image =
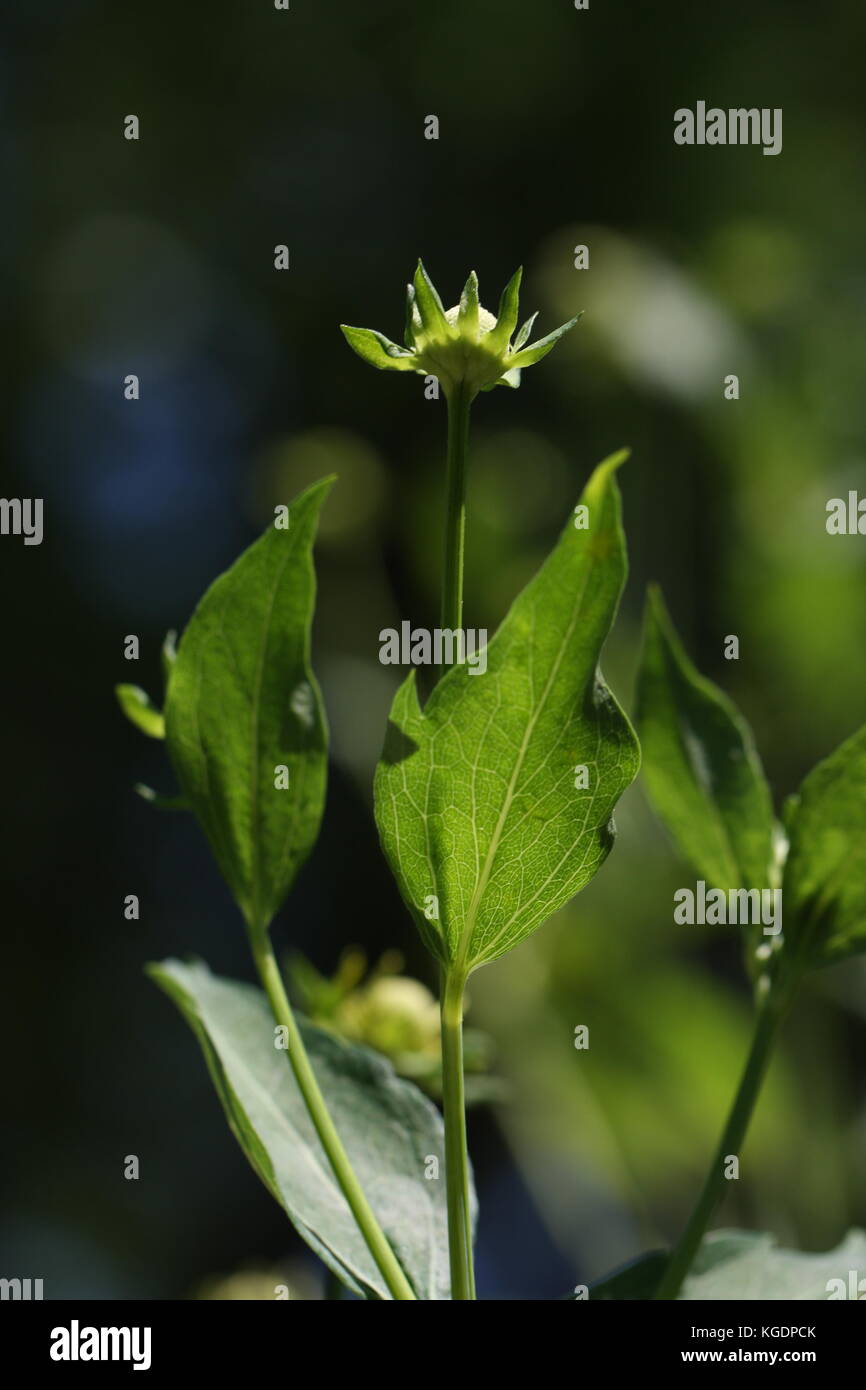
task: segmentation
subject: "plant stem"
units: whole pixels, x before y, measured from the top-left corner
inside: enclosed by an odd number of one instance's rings
[[[724,1173],[727,1156],[738,1154],[743,1144],[757,1098],[766,1073],[780,1024],[787,1009],[768,996],[758,1013],[751,1045],[735,1098],[700,1195],[684,1232],[674,1249],[654,1296],[655,1300],[675,1300],[694,1259],[714,1211],[721,1200],[726,1180]]]
[[[267,930],[251,928],[250,937],[255,963],[277,1024],[286,1028],[289,1061],[309,1114],[323,1149],[375,1263],[395,1300],[408,1301],[416,1297],[364,1194],[334,1125],[314,1073],[282,981]]]
[[[462,1025],[465,976],[445,973],[441,995],[441,1034],[446,1163],[447,1206],[452,1299],[458,1301],[475,1300],[468,1157],[465,1110]]]
[[[475,1299],[468,1158],[465,1110],[462,1020],[465,975],[461,972],[443,972],[440,1005],[448,1228],[452,1300],[467,1301]],[[442,630],[462,631],[466,483],[471,395],[462,381],[448,393],[448,423],[446,509],[440,619]]]
[[[447,491],[441,602],[441,625],[444,630],[460,630],[462,625],[466,481],[470,408],[472,397],[462,381],[448,395]]]

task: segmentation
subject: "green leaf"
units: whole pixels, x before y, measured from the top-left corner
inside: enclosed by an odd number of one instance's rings
[[[506,386],[512,389],[518,389],[520,385],[521,377],[520,369],[509,369],[500,377],[494,381],[480,388],[484,392],[489,392],[499,386]]]
[[[819,1254],[807,1254],[779,1248],[772,1236],[732,1230],[714,1232],[705,1239],[679,1296],[681,1300],[806,1301],[824,1301],[849,1297],[849,1271],[859,1271],[858,1279],[866,1273],[866,1233],[853,1229],[833,1251]]]
[[[549,353],[560,339],[578,323],[582,316],[582,312],[543,338],[513,354],[512,365],[519,368],[527,367],[539,361]]]
[[[571,518],[546,563],[516,601],[487,649],[487,671],[473,675],[468,664],[453,667],[438,683],[422,714],[412,673],[397,692],[375,784],[376,814],[383,847],[403,896],[431,952],[459,972],[472,969],[509,951],[590,881],[609,852],[615,835],[610,813],[637,770],[640,756],[632,729],[597,670],[599,654],[614,617],[627,568],[614,473],[626,455],[622,452],[599,465],[582,496],[589,515],[589,529],[577,529]],[[576,768],[586,766],[587,789],[576,788]]]
[[[136,685],[128,684],[118,684],[115,688],[115,693],[121,709],[128,719],[141,731],[150,737],[160,739],[165,738],[165,726],[163,714],[153,703],[145,691]]]
[[[415,302],[425,333],[438,338],[451,336],[452,331],[446,320],[445,311],[441,299],[420,259],[419,259],[413,281],[415,293]]]
[[[866,950],[866,725],[807,775],[796,799],[792,798],[786,809],[790,842],[783,883],[786,923],[786,947],[809,965],[824,965]]]
[[[172,960],[149,966],[148,973],[178,1006],[199,1041],[232,1130],[258,1176],[287,1213],[299,1234],[346,1285],[365,1296],[384,1299],[390,1297],[319,1144],[285,1052],[276,1048],[274,1022],[263,993],[253,986],[213,976],[204,963]],[[440,1114],[413,1084],[397,1077],[390,1063],[369,1049],[348,1043],[299,1019],[304,1042],[328,1106],[368,1199],[419,1299],[445,1300],[450,1297],[444,1161],[444,1133]],[[430,1156],[439,1160],[440,1177],[428,1179]]]
[[[205,592],[181,640],[169,682],[166,707],[167,746],[180,786],[204,830],[223,873],[248,924],[267,925],[283,901],[317,837],[325,796],[327,736],[319,691],[310,664],[310,632],[315,592],[312,548],[319,510],[334,480],[328,479],[308,489],[290,505],[288,530],[273,525]]]
[[[496,325],[489,332],[484,341],[491,351],[504,352],[510,340],[515,328],[519,311],[519,291],[522,278],[522,267],[518,267],[502,292],[498,308]]]
[[[749,727],[723,692],[697,672],[684,652],[658,591],[651,590],[647,600],[642,658],[638,681],[636,721],[643,753],[643,773],[653,804],[679,849],[708,886],[723,890],[774,887],[774,819],[769,791]]]
[[[350,346],[364,361],[378,369],[402,371],[416,370],[415,354],[401,348],[383,335],[373,330],[340,324],[341,330]]]
[[[467,280],[460,298],[458,318],[464,331],[469,333],[477,339],[479,327],[479,306],[478,283],[476,272],[472,271]]]
[[[513,347],[513,351],[516,352],[526,343],[528,339],[535,321],[539,315],[537,310],[525,322],[520,329],[514,341]]]
[[[833,1252],[806,1254],[779,1248],[772,1235],[738,1230],[718,1230],[705,1237],[678,1298],[682,1300],[779,1300],[812,1301],[857,1297],[849,1273],[857,1270],[855,1285],[866,1276],[866,1232],[854,1229]],[[666,1251],[649,1251],[589,1286],[589,1300],[651,1300],[664,1271],[669,1255]]]
[[[415,293],[413,284],[407,284],[404,324],[404,344],[408,351],[414,351],[415,330],[422,325],[415,304]]]

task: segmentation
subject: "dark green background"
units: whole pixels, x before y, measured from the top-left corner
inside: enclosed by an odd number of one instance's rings
[[[377,663],[380,627],[435,624],[445,407],[424,400],[422,379],[373,373],[350,354],[336,326],[344,320],[400,337],[403,287],[420,253],[449,305],[474,267],[488,308],[517,264],[525,265],[523,304],[543,333],[584,308],[582,325],[512,393],[484,395],[475,412],[466,623],[493,626],[552,543],[594,462],[625,443],[634,451],[621,476],[633,571],[605,671],[630,708],[644,584],[659,579],[692,655],[739,703],[754,725],[777,802],[866,715],[864,539],[825,535],[825,501],[866,483],[864,457],[866,316],[863,63],[866,13],[856,1],[696,4],[494,0],[269,4],[18,3],[5,7],[2,134],[6,496],[44,496],[47,534],[40,549],[3,537],[3,967],[5,1183],[2,1275],[45,1278],[46,1297],[188,1297],[209,1277],[304,1255],[232,1143],[191,1037],[140,969],[145,960],[196,950],[223,973],[248,971],[241,927],[193,824],[150,812],[130,791],[136,779],[169,787],[161,749],[127,727],[113,703],[112,684],[131,679],[158,693],[160,640],[263,524],[270,506],[316,475],[339,473],[320,546],[316,656],[334,732],[334,760],[325,830],[277,930],[330,972],[344,944],[403,949],[410,971],[433,980],[377,849],[369,789],[395,673]],[[534,939],[473,980],[471,1022],[493,1034],[513,1101],[472,1121],[482,1206],[478,1276],[483,1297],[550,1297],[677,1232],[712,1146],[746,1046],[748,1009],[736,941],[728,931],[674,928],[671,893],[694,879],[668,846],[637,788],[620,805],[618,845],[595,884]],[[866,974],[857,962],[815,979],[793,1020],[721,1221],[771,1229],[787,1243],[824,1249],[866,1216]],[[697,102],[784,109],[784,152],[674,146],[673,111]],[[143,641],[135,669],[121,657],[126,633]],[[141,922],[123,921],[123,896],[141,895]],[[576,1024],[591,1024],[589,1054],[570,1045]],[[140,374],[141,401],[124,402],[122,379]],[[276,243],[290,246],[291,271],[272,269]],[[726,373],[740,375],[741,400],[722,399]],[[590,245],[590,270],[573,270],[572,247]],[[123,140],[126,114],[140,116],[141,140]],[[140,1181],[122,1178],[128,1153],[140,1155]],[[740,636],[740,662],[721,656],[729,633]],[[429,113],[441,121],[438,143],[422,137]]]

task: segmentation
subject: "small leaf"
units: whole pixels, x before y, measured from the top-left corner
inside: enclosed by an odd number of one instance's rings
[[[519,309],[519,291],[522,278],[522,267],[518,267],[504,289],[500,298],[496,324],[486,336],[485,342],[491,351],[505,352],[516,325]]]
[[[808,773],[797,795],[786,807],[790,842],[783,883],[786,923],[786,947],[809,965],[824,965],[866,950],[866,725]]]
[[[441,299],[422,263],[419,259],[414,278],[415,302],[425,333],[437,337],[449,337],[452,331],[446,320],[445,312]]]
[[[526,343],[535,321],[539,315],[537,310],[525,322],[520,329],[514,341],[512,351],[517,352]]]
[[[165,726],[163,714],[152,702],[146,692],[138,686],[130,684],[120,684],[115,687],[115,693],[120,707],[130,722],[149,737],[160,739],[165,738]]]
[[[414,351],[416,327],[420,327],[420,319],[415,304],[415,292],[412,284],[408,284],[407,288],[404,323],[404,343],[407,350]]]
[[[481,387],[481,391],[488,392],[499,386],[504,386],[514,389],[518,389],[520,385],[521,377],[520,369],[509,369],[503,373],[501,377]]]
[[[167,748],[182,790],[204,830],[223,873],[247,922],[267,925],[283,901],[317,837],[324,801],[326,773],[326,732],[319,691],[310,665],[309,646],[315,587],[312,548],[319,511],[333,479],[313,485],[290,505],[288,530],[272,525],[205,594],[183,635],[170,678],[166,707]]]
[[[836,1299],[860,1296],[851,1292],[850,1271],[860,1271],[860,1278],[866,1270],[866,1232],[854,1229],[833,1251],[817,1254],[796,1252],[778,1247],[773,1236],[739,1231],[717,1231],[706,1237],[679,1295],[681,1300],[782,1301],[828,1301],[834,1294]]]
[[[341,330],[350,346],[367,363],[381,370],[411,371],[415,369],[415,356],[374,330],[342,325]]]
[[[376,814],[383,847],[404,898],[430,951],[458,971],[470,970],[511,950],[591,880],[613,845],[612,809],[638,770],[639,752],[631,727],[597,671],[598,656],[614,617],[626,570],[618,493],[612,474],[626,454],[612,456],[594,472],[582,497],[590,518],[588,529],[578,529],[570,519],[553,554],[516,601],[486,651],[487,671],[473,675],[467,664],[452,667],[436,686],[422,714],[412,673],[398,690],[375,786]]]
[[[582,312],[543,338],[513,354],[512,365],[521,368],[529,366],[539,361],[549,353],[560,339],[576,325],[582,316]]]
[[[256,1173],[287,1214],[301,1237],[349,1288],[370,1298],[389,1299],[389,1294],[353,1218],[313,1128],[284,1050],[276,1048],[274,1022],[263,993],[253,986],[213,976],[204,963],[170,960],[148,967],[148,972],[180,1009],[200,1043],[231,1128]],[[440,1114],[413,1084],[398,1078],[390,1064],[379,1055],[299,1020],[304,1041],[324,1097],[363,1189],[412,1286],[420,1299],[443,1300],[450,1298],[443,1128]],[[430,1158],[438,1160],[439,1177],[430,1176]]]
[[[464,332],[470,335],[477,340],[479,329],[479,305],[478,282],[476,271],[471,271],[460,297],[458,317]]]
[[[653,804],[682,854],[710,887],[723,890],[773,887],[774,819],[769,791],[749,727],[731,702],[717,687],[700,675],[686,656],[658,591],[651,590],[646,606],[643,650],[638,682],[636,721],[643,752],[643,773]]]

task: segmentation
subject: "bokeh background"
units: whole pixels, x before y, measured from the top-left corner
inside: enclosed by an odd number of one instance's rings
[[[317,1296],[319,1272],[230,1139],[192,1035],[141,971],[146,960],[196,951],[221,973],[250,975],[241,928],[201,837],[187,816],[154,813],[131,790],[138,779],[171,791],[163,750],[124,723],[112,687],[130,679],[159,696],[162,635],[184,625],[201,591],[264,526],[270,507],[328,471],[340,475],[321,528],[315,648],[334,738],[329,803],[321,840],[278,924],[277,936],[330,976],[345,945],[402,952],[407,974],[435,983],[377,848],[369,788],[397,672],[377,663],[380,627],[435,624],[445,403],[424,400],[422,379],[372,373],[343,344],[340,320],[401,335],[403,287],[420,253],[450,304],[473,267],[489,308],[518,262],[525,266],[523,305],[544,333],[581,308],[585,319],[521,388],[482,396],[474,414],[466,623],[493,628],[549,548],[594,463],[625,443],[634,451],[621,476],[632,573],[604,671],[630,709],[645,583],[659,580],[691,653],[752,721],[777,803],[866,716],[866,573],[862,538],[826,535],[825,502],[866,484],[866,308],[863,61],[866,14],[857,0],[734,0],[723,6],[551,1],[328,2],[123,6],[90,0],[5,6],[0,160],[7,197],[0,238],[4,274],[5,496],[44,496],[47,532],[41,548],[3,537],[3,886],[4,1168],[2,1275],[44,1277],[46,1297],[195,1298],[225,1278],[287,1270],[297,1296]],[[639,783],[618,809],[619,843],[595,883],[530,941],[472,980],[470,1023],[491,1038],[499,1090],[471,1116],[480,1205],[479,1285],[484,1298],[550,1298],[677,1234],[714,1143],[747,1046],[749,1007],[737,942],[727,930],[674,927],[672,891],[693,880],[652,816]],[[812,980],[788,1029],[720,1223],[764,1227],[803,1249],[826,1249],[866,1216],[866,971],[855,961]],[[696,103],[784,108],[784,152],[674,146],[673,111]],[[140,635],[141,661],[123,661],[123,637]],[[123,920],[125,894],[141,895],[141,920]],[[589,1053],[571,1045],[577,1023],[591,1025]],[[141,376],[141,400],[123,400],[126,374]],[[723,378],[739,374],[740,401],[723,399]],[[290,246],[291,270],[274,271],[277,243]],[[573,247],[589,244],[590,269],[574,270]],[[727,634],[740,636],[740,661],[723,660]],[[141,1179],[124,1180],[125,1155],[139,1155]],[[141,119],[138,143],[122,138],[129,113]],[[440,118],[439,141],[424,140],[426,115]]]

